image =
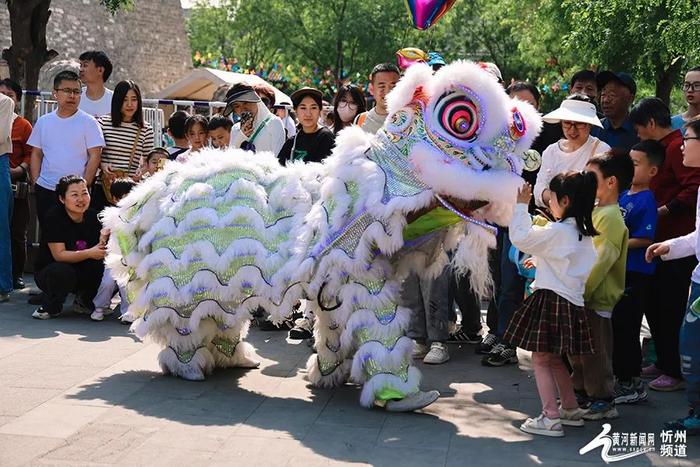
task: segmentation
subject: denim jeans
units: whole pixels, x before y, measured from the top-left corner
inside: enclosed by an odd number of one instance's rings
[[[13,287],[12,266],[11,239],[11,227],[13,203],[9,162],[9,154],[4,154],[0,156],[0,293],[7,293],[11,292]]]
[[[509,237],[508,230],[503,229],[503,243],[501,252],[500,275],[500,289],[498,299],[498,325],[495,333],[499,338],[502,337],[514,312],[521,306],[524,300],[525,288],[525,279],[519,273],[516,265],[509,259],[509,251],[512,245]]]
[[[407,331],[407,336],[421,343],[445,342],[449,335],[448,325],[449,321],[449,309],[451,305],[448,300],[450,271],[448,266],[437,278],[430,280],[422,280],[415,274],[409,275],[402,285],[401,294],[401,305],[411,310],[411,317]]]
[[[680,332],[679,341],[679,348],[681,360],[681,372],[687,384],[686,389],[686,395],[689,403],[696,413],[700,413],[700,313],[693,311],[691,307],[694,301],[700,298],[700,284],[691,281],[691,286],[687,309]]]

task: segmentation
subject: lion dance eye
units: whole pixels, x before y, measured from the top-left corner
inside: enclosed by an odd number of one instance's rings
[[[462,141],[471,142],[477,138],[479,127],[479,111],[477,105],[465,95],[457,94],[445,99],[438,112],[438,120],[443,128],[447,131],[449,135]]]

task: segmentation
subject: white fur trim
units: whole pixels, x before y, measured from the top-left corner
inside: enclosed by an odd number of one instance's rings
[[[360,383],[366,381],[366,374],[364,368],[365,361],[370,358],[374,360],[378,365],[389,370],[400,366],[407,360],[411,364],[410,357],[415,345],[413,341],[409,338],[404,336],[398,339],[393,349],[388,349],[378,342],[374,341],[367,342],[360,346],[354,356],[350,378],[353,382]]]
[[[352,363],[351,360],[345,360],[329,375],[323,376],[318,365],[318,360],[317,355],[312,354],[307,361],[306,367],[307,371],[307,378],[315,387],[332,388],[340,386],[347,381],[350,369]]]
[[[171,374],[180,378],[192,381],[201,381],[214,370],[214,360],[209,350],[205,347],[198,348],[189,363],[183,363],[177,357],[173,349],[167,347],[160,352],[158,357],[161,368],[165,374]]]
[[[408,376],[407,381],[403,381],[402,379],[396,376],[388,374],[380,374],[376,375],[364,383],[361,393],[360,400],[360,405],[367,408],[372,408],[376,400],[376,393],[386,387],[391,387],[406,395],[418,392],[422,376],[420,372],[416,367],[410,366],[408,369]]]

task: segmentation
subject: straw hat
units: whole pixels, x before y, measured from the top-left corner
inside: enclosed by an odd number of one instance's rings
[[[595,105],[591,103],[573,99],[565,99],[559,108],[549,113],[543,117],[543,121],[550,123],[558,123],[562,121],[582,122],[602,128],[602,124],[597,116]]]

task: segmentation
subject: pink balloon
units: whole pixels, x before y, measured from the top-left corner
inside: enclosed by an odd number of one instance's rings
[[[406,0],[406,4],[413,22],[414,27],[420,30],[424,30],[429,28],[439,20],[454,4],[456,0]]]

